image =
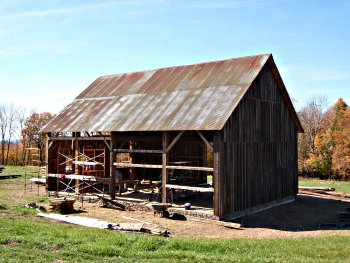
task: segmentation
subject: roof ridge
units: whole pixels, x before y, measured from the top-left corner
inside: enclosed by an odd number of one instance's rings
[[[247,58],[256,57],[270,56],[273,54],[271,53],[264,53],[266,54],[261,54],[246,56],[236,57],[223,59],[210,61],[200,62],[187,64],[171,66],[162,67],[154,68],[139,70],[134,71],[124,72],[113,74],[102,75],[97,78],[105,78],[118,76],[122,75],[127,74],[141,73],[151,71],[156,71],[162,69],[166,69],[182,67],[186,67],[198,65],[203,64],[207,64],[221,62],[231,60],[235,60]]]

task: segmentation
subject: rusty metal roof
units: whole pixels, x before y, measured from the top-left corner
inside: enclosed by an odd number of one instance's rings
[[[197,64],[118,74],[99,77],[70,104],[63,109],[54,119],[43,128],[41,132],[86,131],[92,132],[101,131],[153,131],[176,130],[221,130],[229,117],[260,71],[271,55],[265,54],[263,55],[251,56]]]

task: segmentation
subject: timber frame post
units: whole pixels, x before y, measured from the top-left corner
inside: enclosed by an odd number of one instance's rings
[[[49,163],[48,165],[49,161],[49,139],[50,135],[48,134],[46,134],[45,139],[45,174],[46,180],[45,187],[47,192],[48,190],[48,173]]]
[[[168,140],[168,133],[164,131],[163,133],[162,140],[163,149],[162,158],[162,203],[167,203],[168,197],[166,186],[168,179],[168,171],[166,167],[168,160],[167,148]]]
[[[113,152],[113,148],[114,150],[116,139],[115,141],[116,135],[114,132],[111,132],[110,137],[111,135],[110,142],[110,172],[109,170],[110,176],[109,191],[111,199],[114,200],[115,198],[116,189],[115,182],[116,184],[115,172],[116,166],[115,168],[114,161],[115,153]]]
[[[78,133],[76,132],[73,133],[74,139],[74,160],[76,161],[80,161],[78,160],[79,152],[79,144]],[[75,193],[79,195],[79,186],[80,182],[77,178],[75,181]],[[74,170],[76,175],[80,174],[79,173],[79,166],[77,165],[75,165],[75,169]]]
[[[220,217],[222,213],[221,208],[221,202],[220,197],[221,191],[220,186],[220,161],[219,134],[214,134],[213,145],[213,169],[214,167],[213,176],[213,186],[214,190],[213,201],[213,205],[214,215]]]

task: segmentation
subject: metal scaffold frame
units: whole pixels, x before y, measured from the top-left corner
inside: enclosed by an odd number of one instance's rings
[[[57,196],[61,193],[70,194],[76,196],[81,200],[83,206],[84,194],[88,193],[87,189],[92,190],[92,193],[105,195],[105,184],[108,183],[108,178],[104,178],[105,172],[105,148],[100,148],[82,147],[79,152],[78,148],[73,155],[73,149],[68,148],[68,155],[64,150],[67,148],[59,148],[57,154],[58,154],[57,171],[61,171],[62,169],[67,173],[48,173],[47,177],[53,177],[57,179],[55,195]],[[60,158],[64,158],[64,162],[59,162]],[[98,187],[102,182],[102,190]]]

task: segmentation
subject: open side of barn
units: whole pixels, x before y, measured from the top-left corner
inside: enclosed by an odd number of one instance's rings
[[[50,123],[41,131],[47,134],[47,191],[61,192],[109,194],[112,199],[134,197],[142,201],[177,202],[199,202],[214,219],[229,219],[292,200],[297,193],[297,133],[303,131],[271,54],[224,61],[127,74],[98,79],[69,105]]]

